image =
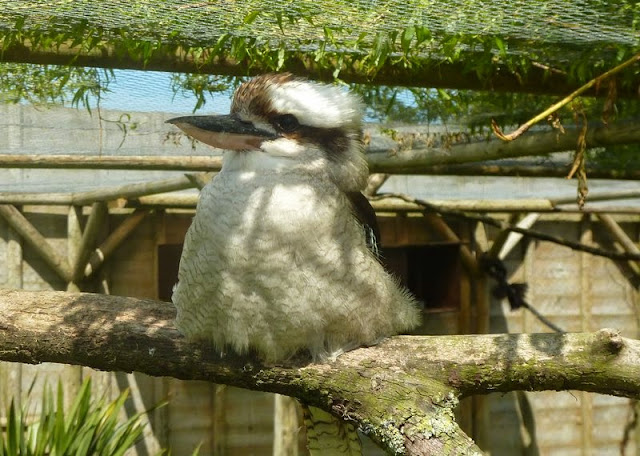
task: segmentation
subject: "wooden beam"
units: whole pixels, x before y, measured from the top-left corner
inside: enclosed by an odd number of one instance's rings
[[[43,205],[66,206],[72,205],[72,193],[61,193],[49,192],[45,193],[35,192],[30,193],[18,192],[0,192],[0,204],[10,204],[18,206],[29,205]]]
[[[390,176],[389,174],[375,173],[371,173],[368,178],[366,187],[363,191],[363,194],[368,197],[376,195],[380,189],[388,179]]]
[[[448,209],[464,211],[493,212],[517,212],[539,210],[553,211],[555,209],[550,202],[545,199],[508,200],[430,200],[431,205]],[[403,212],[424,212],[424,207],[420,205],[398,199],[394,197],[383,197],[371,200],[371,204],[376,211]]]
[[[184,190],[194,187],[194,177],[181,176],[176,178],[111,187],[82,192],[66,193],[44,193],[0,192],[0,204],[9,204],[32,205],[38,204],[59,205],[75,205],[79,206],[102,202],[124,199],[136,198],[142,196]]]
[[[152,210],[147,209],[139,209],[130,215],[107,237],[103,243],[90,254],[88,261],[83,266],[84,277],[87,278],[93,275],[104,263],[116,249],[137,227]]]
[[[92,204],[91,212],[88,219],[80,241],[77,254],[75,258],[72,275],[73,281],[78,282],[84,278],[84,271],[92,251],[98,235],[103,226],[108,213],[108,209],[105,202],[97,202]]]
[[[14,205],[0,204],[0,216],[3,216],[7,222],[15,231],[19,233],[22,237],[56,273],[60,277],[67,283],[71,281],[71,273],[69,265],[66,259],[57,254],[46,239],[33,226]]]
[[[508,158],[543,155],[575,149],[580,133],[579,129],[571,127],[566,129],[564,135],[554,131],[538,133],[528,133],[514,141],[507,142],[499,140],[481,141],[454,144],[449,147],[416,147],[405,150],[399,149],[392,153],[385,149],[373,151],[369,150],[367,154],[370,171],[375,173],[410,174],[419,174],[421,170],[431,166],[461,164],[475,162],[482,162]],[[590,126],[587,132],[586,141],[589,148],[611,145],[640,143],[640,128],[636,122],[621,122],[616,124]]]
[[[185,174],[186,178],[191,182],[193,187],[199,189],[197,190],[202,190],[206,184],[210,182],[213,177],[213,173],[200,173],[196,174]]]
[[[523,237],[522,233],[513,232],[509,231],[506,239],[497,256],[500,260],[504,260],[509,254],[517,245]],[[524,229],[530,229],[536,222],[540,218],[541,214],[537,212],[531,212],[516,224],[517,227]]]
[[[71,193],[73,204],[80,205],[84,205],[102,201],[112,201],[118,199],[134,198],[139,196],[183,190],[193,187],[192,180],[183,175],[182,177],[157,181],[132,184],[117,187],[113,187],[83,192]]]
[[[614,219],[610,215],[606,214],[597,214],[598,217],[602,223],[617,241],[623,246],[626,251],[631,253],[640,254],[640,249],[636,243],[632,241],[630,237],[626,233]]]
[[[525,162],[504,160],[497,161],[469,163],[456,165],[437,165],[426,167],[417,174],[426,175],[482,176],[490,176],[537,177],[541,178],[548,177],[566,177],[570,170],[570,159],[567,159],[566,163],[562,164],[557,161],[547,164],[537,164],[533,159]],[[598,167],[587,164],[586,171],[588,178],[595,179],[640,180],[640,168],[616,169],[608,167]]]
[[[393,140],[380,126],[370,126],[365,130],[372,140],[365,151],[371,173],[408,174],[439,174],[447,172],[468,175],[470,171],[469,164],[509,158],[545,155],[551,153],[575,150],[580,130],[573,127],[566,127],[565,134],[559,134],[555,131],[527,133],[516,141],[506,142],[497,139],[455,143],[445,146],[428,146],[412,140],[414,147],[406,148],[404,138],[410,138],[415,132],[424,130],[417,126],[412,130],[402,129],[396,133],[399,139]],[[13,168],[117,169],[126,169],[218,171],[222,165],[222,156],[189,156],[179,157],[60,155],[22,155],[0,154],[0,167]],[[589,127],[586,140],[589,148],[610,145],[640,143],[640,125],[633,120],[606,125],[596,124]],[[640,174],[638,170],[620,171],[608,170],[602,174],[615,178],[639,178]],[[496,173],[502,170],[501,165],[484,165]],[[516,166],[514,173],[521,169]]]
[[[603,225],[616,241],[618,241],[624,250],[629,253],[640,255],[640,247],[633,241],[613,218],[608,214],[597,214],[597,216]],[[640,261],[630,261],[626,262],[630,268],[630,272],[635,275],[635,280],[640,280]],[[638,302],[636,310],[640,311],[640,302]]]
[[[590,208],[588,206],[582,209],[575,207],[554,206],[548,199],[530,199],[522,200],[514,199],[512,200],[431,200],[433,206],[449,210],[458,210],[468,212],[527,212],[531,211],[542,212],[583,213],[587,212],[602,213],[640,214],[640,207],[631,206]],[[166,207],[190,209],[195,208],[198,200],[198,195],[187,195],[168,194],[144,196],[136,199],[128,200],[127,207]],[[369,201],[376,212],[423,212],[424,208],[418,204],[414,204],[391,197],[384,197]],[[0,194],[0,202],[2,198]]]
[[[29,155],[17,154],[0,154],[0,168],[35,168],[58,169],[114,169],[137,170],[164,170],[187,171],[219,171],[222,165],[222,156],[122,156],[70,154],[64,155],[50,154]]]
[[[448,88],[462,90],[487,90],[499,92],[516,92],[563,95],[575,91],[581,85],[569,80],[568,75],[535,66],[529,68],[526,75],[515,74],[507,66],[495,65],[492,75],[479,75],[465,67],[465,63],[448,63],[442,60],[425,59],[410,66],[389,60],[373,74],[369,68],[355,62],[350,64],[346,58],[340,69],[340,79],[345,82],[362,84],[435,88]],[[107,68],[112,69],[128,69],[237,76],[255,75],[273,71],[273,67],[266,67],[256,60],[237,61],[228,57],[212,59],[206,62],[181,48],[168,45],[159,47],[143,59],[131,53],[127,43],[117,41],[112,43],[104,43],[92,50],[87,51],[69,42],[51,47],[41,46],[35,50],[29,43],[12,43],[0,46],[3,61],[7,62]],[[336,65],[319,66],[312,55],[302,53],[290,54],[279,71],[286,71],[313,79],[333,82]],[[638,97],[633,87],[622,87],[618,89],[618,97]],[[586,95],[605,96],[607,91],[591,89]]]
[[[222,158],[218,156],[113,156],[103,155],[99,156],[81,155],[44,155],[0,154],[0,168],[55,169],[116,169],[139,170],[198,171],[220,171],[222,164]],[[543,177],[566,177],[571,165],[563,166],[556,163],[552,165],[537,164],[532,161],[524,162],[512,162],[477,162],[458,164],[429,165],[419,169],[413,169],[412,174],[427,175],[496,176]],[[640,180],[640,169],[618,169],[586,166],[588,178],[629,180]],[[68,204],[70,200],[65,200],[62,204]],[[389,149],[388,154],[394,153]]]
[[[575,213],[605,213],[640,214],[640,206],[591,207],[587,204],[586,208],[580,209],[574,205],[575,197],[567,197],[552,200],[539,198],[525,199],[485,200],[431,200],[432,205],[445,209],[472,212],[552,212]],[[198,199],[198,194],[183,194],[168,193],[137,196],[131,196],[127,198],[126,207],[166,207],[192,209],[196,206]],[[0,192],[0,204],[29,205],[68,205],[74,202],[74,196],[69,193],[26,193]],[[370,201],[375,210],[379,212],[423,212],[424,207],[393,197],[378,196]],[[593,193],[589,195],[588,202],[617,200],[640,197],[640,191],[630,189],[621,191]]]
[[[506,230],[501,230],[496,236],[487,252],[485,254],[490,258],[497,258],[504,245],[509,237],[510,231]],[[511,225],[516,224],[521,217],[521,213],[516,212],[509,215],[508,224]]]
[[[640,189],[624,189],[626,190],[621,190],[602,192],[591,194],[590,193],[586,202],[608,201],[630,199],[640,197]],[[564,197],[552,199],[548,200],[555,208],[560,205],[576,203],[576,196]]]

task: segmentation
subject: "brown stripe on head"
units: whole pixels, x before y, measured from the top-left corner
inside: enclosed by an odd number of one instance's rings
[[[349,151],[352,146],[352,141],[361,141],[362,136],[361,132],[355,133],[348,132],[341,128],[320,128],[303,125],[300,125],[298,129],[291,133],[282,133],[282,136],[295,140],[301,143],[315,144],[326,153],[328,159],[335,161],[340,160]]]
[[[231,109],[231,114],[238,114],[239,112],[259,114],[266,119],[275,113],[268,96],[267,87],[274,84],[283,84],[295,80],[295,76],[290,73],[270,73],[258,76],[242,84],[236,91],[233,98]]]

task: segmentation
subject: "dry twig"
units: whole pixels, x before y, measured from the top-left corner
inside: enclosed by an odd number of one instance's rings
[[[517,138],[527,131],[533,125],[545,119],[550,115],[554,113],[594,86],[598,86],[606,79],[628,67],[640,61],[640,52],[626,61],[610,70],[591,80],[558,102],[554,104],[544,111],[523,124],[513,132],[508,134],[504,134],[494,119],[491,120],[491,126],[493,131],[497,137],[505,141],[511,141]]]
[[[587,134],[588,124],[585,112],[582,103],[576,103],[574,107],[574,116],[576,125],[577,124],[582,121],[582,127],[578,137],[571,170],[567,176],[570,180],[577,172],[578,182],[578,187],[577,204],[580,209],[583,209],[588,192],[586,168],[586,159],[585,155],[587,147],[586,136]]]

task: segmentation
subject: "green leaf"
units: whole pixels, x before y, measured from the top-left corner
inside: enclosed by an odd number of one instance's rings
[[[404,53],[408,54],[411,48],[411,43],[415,35],[415,26],[411,26],[404,29],[401,35],[401,47]]]
[[[21,431],[21,418],[16,410],[13,398],[11,401],[7,419],[6,441],[7,445],[7,453],[10,455],[17,455],[18,453],[19,443]]]
[[[380,68],[386,61],[390,51],[389,35],[385,33],[377,33],[375,37],[371,54],[372,59],[373,63],[376,68]]]
[[[325,40],[330,43],[335,43],[334,32],[332,28],[327,26],[323,26],[323,32]]]
[[[285,50],[284,46],[281,46],[278,50],[278,58],[276,68],[276,70],[280,70],[283,67],[285,59]]]
[[[283,21],[282,16],[282,12],[280,11],[275,12],[276,22],[282,34],[283,33],[284,35]]]
[[[416,44],[419,45],[428,40],[431,40],[432,36],[431,32],[430,31],[427,27],[418,25],[415,25],[414,29],[415,29]]]
[[[128,390],[123,392],[114,400],[107,404],[102,400],[96,401],[91,397],[91,380],[86,380],[80,388],[69,410],[65,413],[63,386],[59,381],[56,395],[53,394],[50,387],[46,384],[43,394],[39,419],[36,423],[30,424],[25,423],[28,406],[22,411],[18,410],[13,401],[6,412],[7,420],[7,430],[0,438],[0,456],[36,456],[97,455],[106,456],[110,455],[121,456],[142,437],[144,426],[142,422],[143,413],[138,413],[123,422],[119,417],[128,396]]]
[[[498,49],[499,53],[502,57],[506,57],[507,55],[507,49],[506,45],[503,40],[499,37],[495,36],[497,37],[494,37],[494,42],[496,46]]]
[[[248,25],[253,23],[257,17],[261,12],[260,10],[256,10],[249,13],[243,18],[243,23]]]

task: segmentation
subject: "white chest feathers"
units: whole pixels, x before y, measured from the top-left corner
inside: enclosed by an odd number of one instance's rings
[[[179,279],[172,298],[177,308],[176,326],[187,338],[212,342],[220,350],[230,349],[241,354],[253,348],[267,362],[285,359],[301,349],[308,349],[316,359],[363,345],[374,343],[381,338],[415,327],[420,319],[415,301],[383,268],[367,248],[362,228],[352,214],[349,201],[329,180],[310,183],[310,176],[292,172],[273,175],[222,171],[202,192],[195,217],[186,237],[179,272]]]

